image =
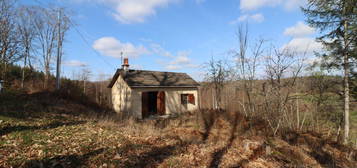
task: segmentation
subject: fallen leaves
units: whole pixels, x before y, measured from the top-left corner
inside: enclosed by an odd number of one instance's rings
[[[238,136],[229,144],[227,137],[230,131],[229,124],[219,121],[219,125],[214,127],[206,142],[202,138],[202,131],[194,121],[188,120],[178,126],[174,124],[165,128],[155,128],[142,123],[125,126],[116,124],[104,125],[95,121],[61,115],[61,117],[54,117],[30,120],[4,120],[0,124],[0,128],[20,128],[22,129],[9,130],[0,137],[0,167],[52,167],[56,166],[65,167],[106,167],[207,167],[213,162],[221,167],[282,167],[286,164],[294,165],[300,162],[312,166],[320,165],[313,157],[309,155],[310,150],[303,143],[298,146],[294,146],[281,139],[270,139],[260,136]],[[334,157],[342,156],[343,152],[332,146],[325,145],[323,149],[328,154]]]

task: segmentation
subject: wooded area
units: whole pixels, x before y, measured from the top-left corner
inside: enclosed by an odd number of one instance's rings
[[[97,75],[85,66],[70,79],[60,76],[61,63],[63,58],[67,32],[75,26],[69,11],[64,8],[19,5],[15,0],[0,0],[0,79],[3,85],[0,95],[0,144],[5,146],[0,148],[0,167],[49,167],[59,165],[63,167],[75,167],[79,165],[113,167],[248,167],[355,167],[357,163],[357,0],[328,1],[324,0],[308,0],[307,6],[301,8],[309,25],[319,31],[319,36],[316,40],[324,45],[322,51],[311,53],[294,48],[280,47],[270,40],[262,38],[254,39],[250,38],[250,28],[248,24],[238,26],[235,36],[237,44],[235,48],[227,52],[231,59],[219,59],[213,55],[203,64],[204,79],[200,84],[198,96],[186,95],[186,99],[192,103],[197,99],[200,109],[196,111],[184,112],[179,111],[167,118],[140,120],[113,113],[111,90],[107,88],[109,81],[108,76],[100,75],[99,81],[91,81],[90,76]],[[160,92],[157,105],[159,113],[165,110],[165,92]],[[141,99],[149,100],[149,91]]]
[[[209,89],[212,98],[203,103],[208,107],[219,109],[227,109],[228,104],[239,104],[230,109],[243,111],[246,116],[263,116],[268,122],[274,134],[280,129],[286,128],[300,130],[312,123],[315,129],[320,126],[320,122],[324,123],[330,121],[333,126],[329,131],[335,131],[337,140],[341,138],[341,128],[343,128],[344,135],[342,141],[346,144],[356,139],[355,134],[353,138],[350,137],[350,110],[355,110],[356,86],[355,76],[357,43],[357,12],[356,5],[357,1],[351,0],[329,2],[322,0],[309,0],[308,6],[302,9],[306,16],[309,24],[320,31],[322,35],[316,40],[324,45],[323,51],[315,53],[321,60],[308,64],[309,52],[300,52],[295,48],[280,48],[270,44],[268,40],[261,39],[251,42],[249,38],[248,26],[241,25],[236,33],[238,45],[232,53],[237,62],[229,64],[227,60],[217,60],[211,59],[206,66],[206,78],[208,83],[204,89],[208,95],[203,97],[209,97]],[[343,76],[331,75],[342,70]],[[330,107],[332,102],[334,106]],[[225,102],[221,101],[226,98]]]

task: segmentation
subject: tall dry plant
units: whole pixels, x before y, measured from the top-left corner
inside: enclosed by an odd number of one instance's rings
[[[272,48],[269,54],[266,58],[265,70],[266,72],[266,82],[263,83],[262,90],[262,95],[264,98],[264,106],[263,104],[264,117],[268,122],[275,135],[279,129],[283,127],[287,127],[293,129],[295,121],[299,122],[294,114],[295,110],[293,110],[294,100],[297,96],[293,94],[296,86],[297,80],[304,66],[303,61],[299,55],[299,53],[295,52],[288,48],[280,49]]]
[[[248,28],[241,25],[238,29],[236,34],[238,40],[239,46],[237,50],[232,52],[236,61],[236,71],[237,69],[236,75],[237,79],[242,85],[242,89],[245,95],[240,99],[238,99],[238,102],[241,106],[246,116],[256,114],[257,94],[257,90],[256,86],[257,80],[257,71],[260,66],[259,61],[261,61],[264,53],[264,46],[265,40],[261,39],[257,40],[251,48],[249,45],[249,41]],[[249,50],[251,51],[249,54]]]
[[[224,86],[230,79],[232,70],[228,62],[224,60],[216,60],[212,57],[210,61],[205,64],[206,73],[205,76],[205,80],[207,81],[211,84],[213,88],[214,94],[212,94],[213,105],[214,109],[219,109],[223,108],[222,98],[222,94],[224,87]]]

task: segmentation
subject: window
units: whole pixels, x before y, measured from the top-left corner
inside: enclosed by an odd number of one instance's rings
[[[191,104],[195,105],[195,99],[194,94],[181,94],[181,104],[185,105],[187,104]]]
[[[188,94],[181,94],[181,104],[185,105],[188,104]]]

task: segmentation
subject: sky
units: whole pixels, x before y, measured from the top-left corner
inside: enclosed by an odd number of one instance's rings
[[[250,42],[252,46],[255,39],[262,38],[279,47],[291,47],[297,50],[307,50],[311,53],[322,46],[314,40],[317,33],[315,29],[310,27],[304,22],[305,18],[299,7],[305,4],[305,0],[22,0],[21,3],[46,6],[47,4],[58,5],[66,8],[71,13],[72,19],[75,24],[67,33],[64,48],[64,57],[62,69],[62,75],[73,79],[73,74],[80,72],[84,67],[92,72],[91,80],[98,80],[111,77],[117,68],[121,68],[121,53],[129,59],[130,69],[182,72],[189,73],[196,80],[201,81],[205,72],[203,65],[212,58],[217,59],[235,60],[230,51],[238,48],[238,41],[235,34],[240,24],[248,24]]]

